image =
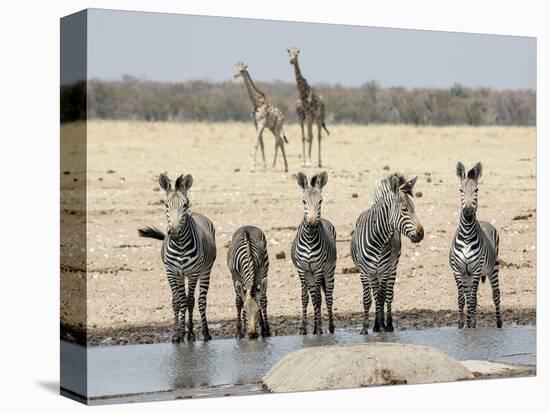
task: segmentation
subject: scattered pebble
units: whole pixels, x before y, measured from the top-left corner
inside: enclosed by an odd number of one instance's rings
[[[357,193],[353,193],[351,197],[354,198],[358,198],[358,194]]]
[[[282,252],[276,253],[275,257],[277,258],[275,259],[281,260],[286,258],[286,255],[284,251],[280,251]]]
[[[415,194],[415,197],[420,198],[424,195],[423,194],[421,191],[417,191]]]

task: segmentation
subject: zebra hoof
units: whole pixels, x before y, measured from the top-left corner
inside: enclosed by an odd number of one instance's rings
[[[181,342],[182,338],[181,335],[177,334],[174,334],[171,339],[172,344],[173,343],[177,343]]]
[[[334,327],[335,326],[329,326],[329,333],[332,334],[333,334],[335,330]]]
[[[194,342],[195,340],[195,334],[191,331],[189,331],[187,335],[187,338],[188,342]]]
[[[208,331],[203,333],[203,341],[206,342],[211,340],[212,338]]]
[[[394,332],[394,328],[393,325],[389,324],[387,326],[386,324],[385,331],[386,332]]]
[[[375,324],[373,328],[373,332],[380,332],[381,329],[379,325]]]
[[[464,322],[460,322],[459,320],[458,325],[458,329],[463,329],[464,327]]]
[[[367,327],[363,327],[360,333],[362,335],[368,335],[368,329]]]
[[[305,327],[301,327],[299,330],[299,334],[302,335],[306,335],[307,333],[307,329]]]
[[[502,328],[502,321],[497,321],[497,325],[496,323],[497,328]]]

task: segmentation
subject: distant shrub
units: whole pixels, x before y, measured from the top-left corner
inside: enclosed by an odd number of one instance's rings
[[[447,89],[424,88],[410,89],[399,87],[383,88],[372,80],[358,87],[318,84],[315,88],[325,101],[327,116],[330,123],[442,125],[536,125],[536,93],[531,90],[498,91],[485,88],[472,89],[456,84]],[[216,83],[199,80],[177,83],[157,82],[138,79],[125,75],[120,81],[107,81],[91,80],[88,84],[88,118],[93,119],[135,119],[151,121],[249,121],[251,117],[251,106],[243,83],[230,81]],[[258,86],[266,93],[271,102],[281,108],[288,122],[297,122],[294,106],[297,91],[294,83],[276,81],[270,83],[258,82]],[[86,101],[86,92],[82,83],[61,89],[61,122],[84,118],[79,105]]]

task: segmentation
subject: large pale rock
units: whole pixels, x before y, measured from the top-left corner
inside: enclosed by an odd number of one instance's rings
[[[365,343],[356,345],[315,347],[302,349],[288,354],[272,367],[262,380],[267,389],[273,392],[286,392],[336,389],[395,384],[412,384],[454,381],[474,378],[474,375],[459,362],[440,350],[432,347],[394,343]]]
[[[530,365],[515,365],[479,360],[460,361],[476,378],[502,378],[526,376],[531,376],[536,375],[536,366]]]

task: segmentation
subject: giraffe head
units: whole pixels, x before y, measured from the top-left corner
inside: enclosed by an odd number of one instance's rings
[[[243,76],[244,74],[247,70],[247,65],[242,62],[240,62],[235,65],[234,79],[238,78],[239,76]]]
[[[298,56],[301,50],[295,47],[291,47],[293,48],[287,49],[287,51],[290,57],[290,64],[296,64],[298,60]]]

